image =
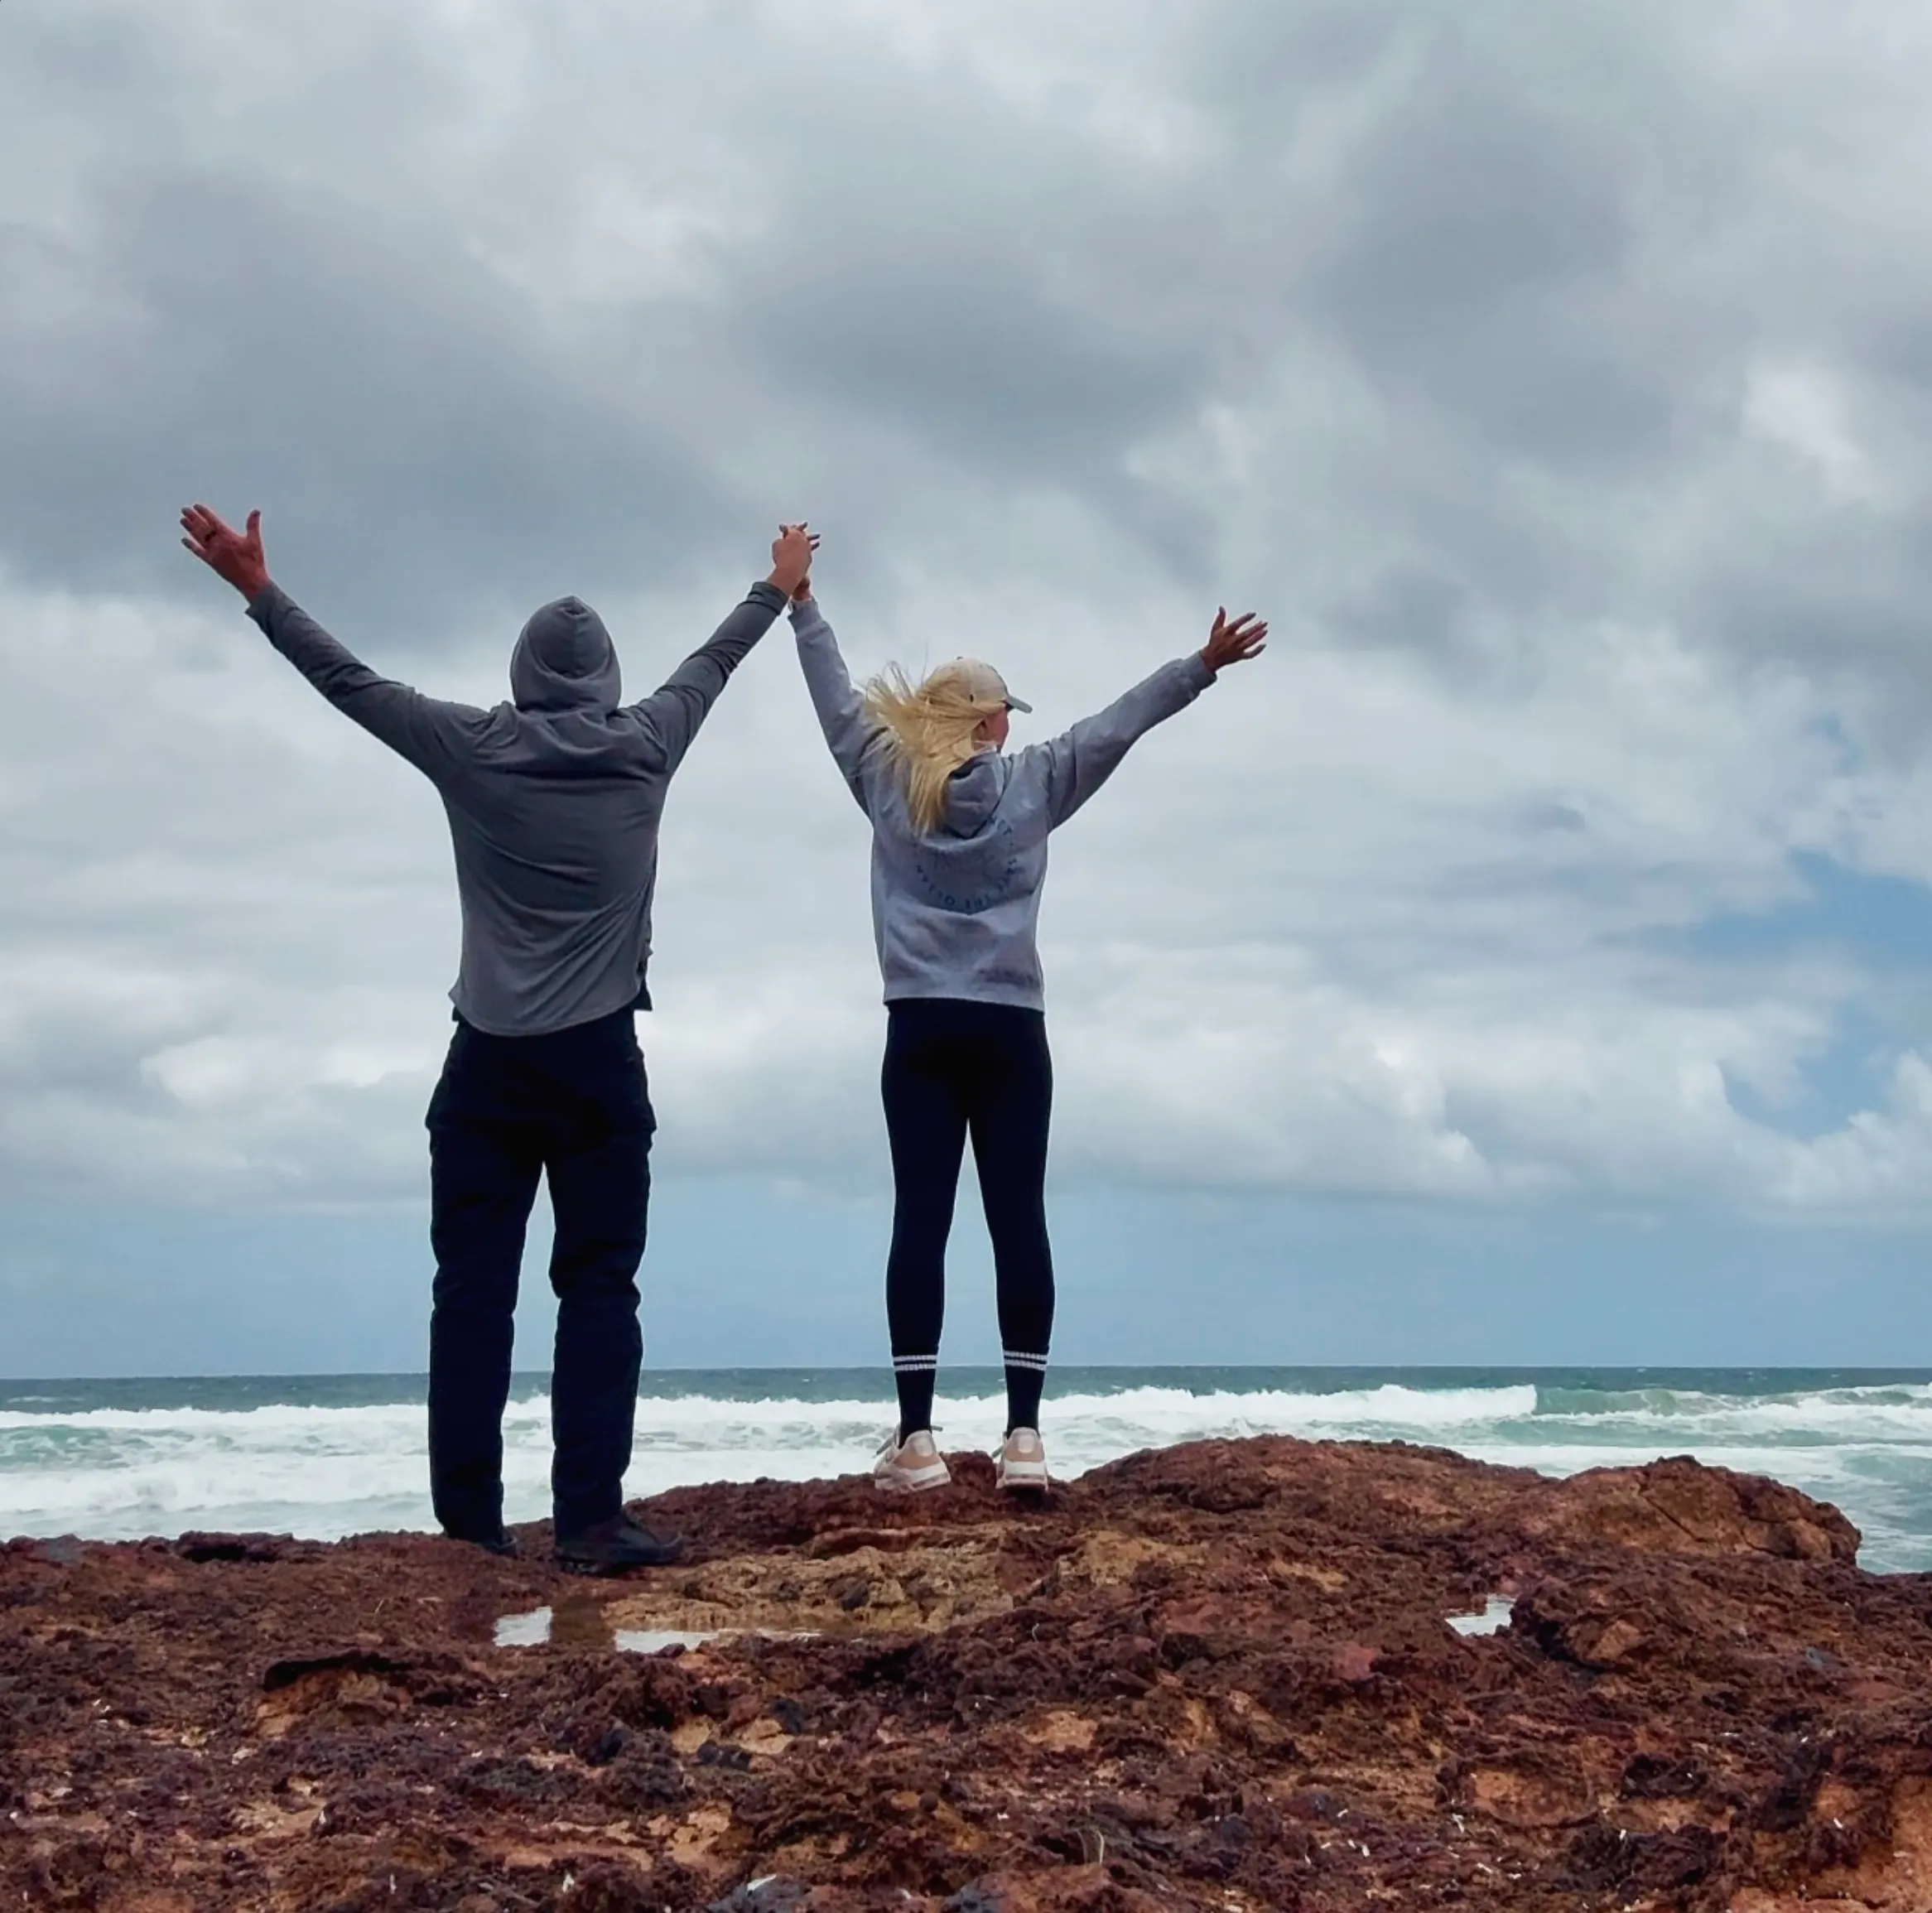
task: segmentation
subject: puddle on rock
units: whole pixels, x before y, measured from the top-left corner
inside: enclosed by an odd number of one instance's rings
[[[550,1640],[552,1616],[552,1609],[547,1605],[529,1612],[500,1617],[495,1623],[494,1636],[494,1645],[500,1647],[547,1645]]]
[[[1011,1610],[1014,1598],[1001,1583],[1002,1533],[966,1529],[891,1530],[857,1527],[817,1535],[807,1549],[727,1558],[663,1569],[642,1582],[604,1583],[595,1593],[556,1590],[552,1607],[508,1615],[493,1622],[501,1646],[581,1646],[602,1651],[654,1652],[681,1646],[701,1648],[721,1639],[861,1638],[888,1633],[930,1633]]]
[[[1486,1597],[1482,1612],[1453,1615],[1446,1617],[1448,1625],[1458,1633],[1466,1636],[1493,1635],[1509,1624],[1513,1610],[1513,1598],[1491,1594]]]
[[[653,1630],[620,1629],[614,1631],[614,1645],[621,1651],[645,1654],[656,1653],[674,1646],[696,1648],[724,1637],[720,1633],[664,1629]]]
[[[673,1647],[697,1648],[720,1637],[720,1631],[612,1628],[600,1602],[566,1602],[498,1618],[493,1637],[499,1648],[556,1645],[613,1647],[625,1653],[653,1654]]]

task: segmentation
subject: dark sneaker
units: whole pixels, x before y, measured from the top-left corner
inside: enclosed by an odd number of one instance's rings
[[[500,1558],[514,1559],[519,1555],[518,1545],[513,1536],[499,1527],[494,1533],[470,1535],[445,1530],[446,1538],[480,1549],[491,1554]]]
[[[557,1538],[554,1555],[556,1564],[566,1572],[588,1576],[614,1576],[634,1568],[667,1565],[681,1559],[684,1548],[680,1536],[659,1537],[624,1513],[577,1533]]]

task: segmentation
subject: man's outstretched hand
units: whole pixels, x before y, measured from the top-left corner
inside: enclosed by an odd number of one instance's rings
[[[1208,671],[1217,673],[1229,665],[1250,660],[1263,652],[1269,628],[1265,621],[1255,622],[1255,614],[1250,612],[1229,620],[1224,607],[1218,610],[1208,641],[1199,654]]]
[[[773,569],[767,581],[790,599],[804,595],[812,558],[820,540],[809,532],[807,523],[782,524],[772,547]]]
[[[270,582],[260,531],[261,512],[253,509],[248,513],[245,532],[238,532],[206,506],[198,504],[183,509],[181,518],[185,547],[252,602]]]

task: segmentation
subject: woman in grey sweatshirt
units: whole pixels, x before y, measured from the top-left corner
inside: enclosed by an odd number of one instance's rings
[[[896,1188],[886,1299],[900,1418],[874,1470],[879,1487],[900,1492],[939,1487],[950,1479],[929,1426],[944,1300],[944,1255],[966,1135],[971,1133],[995,1266],[1008,1401],[1007,1434],[997,1461],[1001,1487],[1043,1490],[1048,1476],[1037,1424],[1053,1311],[1053,1284],[1043,1198],[1052,1083],[1036,928],[1049,836],[1101,786],[1140,735],[1191,703],[1224,667],[1260,653],[1266,624],[1219,612],[1203,649],[1164,666],[1114,703],[1053,740],[1005,755],[1009,710],[1029,711],[989,664],[957,659],[913,687],[896,671],[858,691],[807,583],[794,595],[792,615],[803,673],[831,755],[873,827],[870,899],[889,1024],[881,1081]]]

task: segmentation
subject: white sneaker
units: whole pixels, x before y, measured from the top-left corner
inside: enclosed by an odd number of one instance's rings
[[[901,1443],[895,1430],[886,1437],[872,1470],[874,1487],[887,1493],[912,1493],[937,1489],[951,1484],[950,1472],[930,1430],[917,1430]]]
[[[1018,1427],[1009,1434],[995,1453],[997,1487],[1011,1491],[1044,1491],[1050,1482],[1043,1444],[1037,1429]]]

